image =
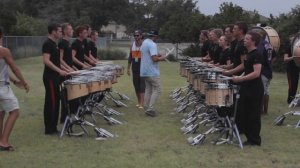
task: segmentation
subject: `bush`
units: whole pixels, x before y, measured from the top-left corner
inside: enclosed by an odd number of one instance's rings
[[[197,43],[196,45],[192,44],[192,45],[189,46],[191,47],[186,48],[182,51],[182,55],[192,57],[200,57],[201,53],[201,49],[199,45]]]
[[[120,50],[116,49],[112,50],[113,49],[102,49],[98,50],[98,56],[100,60],[123,60],[127,59],[127,53],[124,52]]]
[[[176,55],[171,54],[169,55],[168,55],[167,59],[172,62],[177,62],[178,61],[175,56]]]
[[[283,57],[278,57],[274,62],[272,66],[272,68],[274,72],[286,72],[286,65],[283,60]]]

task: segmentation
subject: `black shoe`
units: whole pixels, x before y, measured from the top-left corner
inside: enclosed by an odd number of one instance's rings
[[[146,111],[145,114],[149,116],[154,117],[156,116],[156,112],[154,111]]]
[[[260,144],[257,144],[250,141],[245,141],[244,143],[243,141],[243,146],[260,146]]]

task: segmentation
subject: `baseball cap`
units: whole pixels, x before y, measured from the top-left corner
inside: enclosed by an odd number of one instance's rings
[[[153,30],[149,31],[147,35],[150,36],[158,36],[159,34],[160,33],[156,30]]]

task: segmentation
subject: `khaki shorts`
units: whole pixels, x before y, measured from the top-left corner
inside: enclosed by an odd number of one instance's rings
[[[0,112],[4,111],[8,113],[9,112],[13,111],[17,109],[19,109],[19,105],[18,101],[13,92],[10,86],[8,85],[6,86],[0,86]]]

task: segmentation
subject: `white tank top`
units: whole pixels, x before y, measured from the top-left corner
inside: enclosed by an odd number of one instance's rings
[[[9,82],[9,75],[8,66],[6,62],[3,58],[0,58],[0,82]],[[2,47],[3,46],[0,46],[0,50]]]

